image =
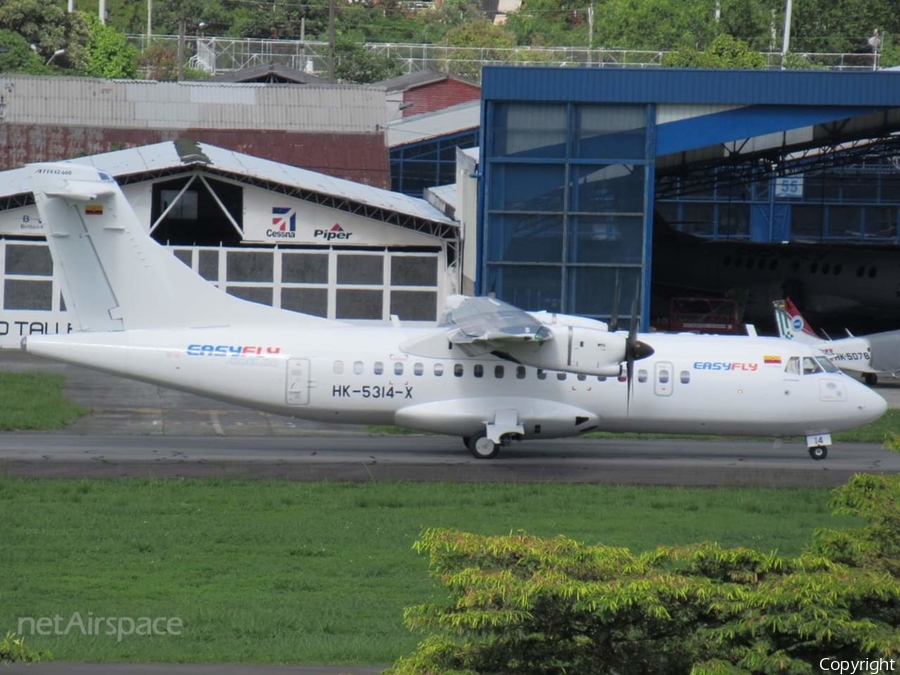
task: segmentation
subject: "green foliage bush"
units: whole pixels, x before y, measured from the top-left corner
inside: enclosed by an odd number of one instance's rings
[[[25,637],[9,632],[4,638],[0,639],[0,665],[19,662],[38,662],[52,658],[51,652],[31,650],[25,645]]]
[[[818,531],[805,551],[795,559],[745,548],[725,549],[713,543],[660,548],[637,556],[624,548],[584,544],[562,537],[543,539],[525,534],[488,537],[441,529],[424,530],[415,548],[429,554],[431,572],[446,586],[450,601],[408,608],[404,619],[411,629],[432,631],[412,655],[400,659],[389,672],[393,675],[421,675],[494,673],[591,675],[612,674],[814,673],[823,657],[857,660],[900,656],[900,476],[855,476],[835,497],[833,504],[838,511],[865,517],[867,525],[855,531]]]
[[[98,17],[88,14],[89,37],[86,47],[88,58],[86,73],[91,76],[103,78],[134,79],[138,74],[138,53],[136,48],[130,44],[124,34],[107,25],[101,24]]]

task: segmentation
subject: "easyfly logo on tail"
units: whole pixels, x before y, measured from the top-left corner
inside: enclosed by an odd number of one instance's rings
[[[323,229],[316,229],[313,236],[316,238],[321,238],[327,241],[338,240],[348,240],[353,234],[344,230],[339,224],[335,224],[333,227],[327,230]]]

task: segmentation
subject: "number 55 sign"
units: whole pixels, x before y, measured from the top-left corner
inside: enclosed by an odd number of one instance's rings
[[[803,176],[776,177],[775,184],[775,198],[803,198]]]

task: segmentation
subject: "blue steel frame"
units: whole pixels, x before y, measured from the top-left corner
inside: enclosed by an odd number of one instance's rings
[[[487,123],[487,119],[493,119],[495,109],[493,101],[485,101],[482,107],[481,134],[481,177],[479,187],[477,259],[475,289],[476,295],[483,295],[486,290],[484,286],[488,263],[486,256],[489,232],[482,224],[488,222],[489,210],[487,192],[495,164],[527,164],[583,166],[598,166],[610,163],[623,163],[641,167],[644,172],[643,194],[642,203],[644,213],[642,251],[642,259],[640,264],[641,286],[641,330],[649,330],[651,260],[652,256],[652,229],[655,179],[656,117],[655,104],[645,104],[646,126],[644,144],[644,155],[643,159],[629,158],[605,159],[601,157],[577,158],[572,155],[572,136],[567,137],[565,159],[543,160],[535,158],[494,158],[489,155],[494,145],[494,134],[493,125]],[[577,264],[560,262],[561,270],[560,290],[563,301],[562,312],[572,312],[565,305],[569,285],[568,270]],[[566,116],[567,124],[572,128],[576,103],[596,104],[596,101],[574,101],[568,103]],[[563,257],[568,255],[567,229],[563,230]],[[600,264],[596,267],[620,267],[612,264]],[[522,263],[529,265],[540,266],[540,263]],[[624,313],[631,309],[623,308]],[[555,267],[557,263],[548,263]]]
[[[442,150],[474,147],[478,142],[480,130],[473,128],[458,132],[390,148],[391,190],[417,197],[422,197],[422,188],[408,188],[406,184],[415,179],[419,179],[423,174],[408,171],[410,166],[424,169],[431,179],[427,187],[435,187],[454,180],[442,180],[442,169],[449,169],[449,175],[455,175],[455,151],[450,159],[442,159]],[[423,159],[407,157],[432,146],[434,150],[434,158]]]

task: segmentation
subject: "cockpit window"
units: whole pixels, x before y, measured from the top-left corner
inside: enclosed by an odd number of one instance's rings
[[[787,362],[785,369],[785,373],[791,375],[800,375],[800,366],[799,357],[791,357]]]
[[[824,356],[816,357],[816,361],[820,364],[825,372],[833,373],[840,372],[840,369],[831,362],[831,360]]]
[[[811,357],[803,357],[803,375],[809,375],[822,372],[823,368],[819,364],[815,358]]]

